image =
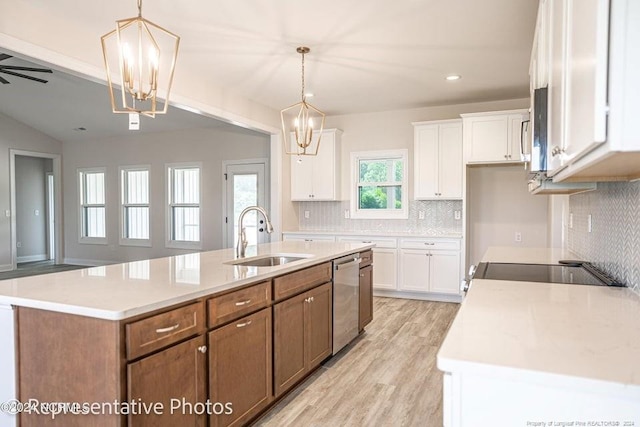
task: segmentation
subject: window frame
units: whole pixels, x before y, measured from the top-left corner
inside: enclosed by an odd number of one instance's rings
[[[92,167],[90,168],[78,168],[76,172],[77,177],[78,215],[78,243],[85,244],[108,245],[108,231],[107,208],[108,203],[107,186],[107,171],[106,167]],[[86,225],[85,210],[88,207],[101,207],[104,209],[105,227],[105,237],[90,237],[85,235],[85,223]],[[104,204],[88,204],[84,203],[86,196],[85,192],[86,184],[86,175],[91,173],[102,173],[104,176],[103,184],[104,200]]]
[[[351,182],[350,191],[351,195],[350,200],[350,217],[353,219],[408,219],[408,176],[409,174],[408,149],[397,149],[393,150],[367,151],[351,152]],[[359,188],[363,186],[359,179],[359,163],[363,160],[401,160],[403,167],[402,181],[398,182],[392,181],[377,184],[383,184],[382,186],[400,185],[402,209],[359,209]]]
[[[120,222],[119,227],[119,244],[122,246],[152,247],[152,204],[151,181],[151,165],[131,165],[129,166],[119,166],[119,184],[120,192],[119,215]],[[148,171],[148,204],[143,204],[125,203],[126,180],[125,176],[128,171]],[[148,228],[148,239],[139,239],[126,237],[126,217],[125,212],[127,207],[147,207],[149,210]]]
[[[202,196],[203,192],[202,179],[203,173],[202,162],[181,162],[179,163],[171,163],[165,164],[165,203],[166,207],[165,214],[165,247],[176,249],[202,249],[202,237],[203,233],[202,226]],[[173,176],[172,170],[179,169],[189,169],[196,168],[199,170],[199,204],[175,204],[172,202]],[[172,239],[173,234],[173,221],[172,208],[176,206],[191,207],[198,207],[199,233],[199,241],[184,241]]]

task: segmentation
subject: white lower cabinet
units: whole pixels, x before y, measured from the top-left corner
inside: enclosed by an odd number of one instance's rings
[[[399,287],[400,291],[425,292],[447,294],[459,294],[460,272],[460,264],[461,258],[459,241],[449,240],[423,239],[412,239],[410,240],[402,240],[400,252],[400,280]]]
[[[321,240],[327,240],[340,242],[371,243],[376,245],[373,249],[373,288],[379,296],[422,299],[428,300],[459,301],[460,296],[459,287],[462,272],[461,257],[461,239],[439,237],[431,238],[408,238],[388,236],[329,235],[324,233],[302,232],[284,232],[282,240],[301,240],[309,242]]]
[[[397,238],[390,238],[378,237],[369,239],[358,236],[338,236],[336,241],[344,242],[373,243],[377,245],[373,248],[373,286],[374,290],[390,290],[392,291],[397,289]]]

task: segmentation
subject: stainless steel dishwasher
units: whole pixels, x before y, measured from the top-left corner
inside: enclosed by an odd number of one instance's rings
[[[333,353],[334,355],[342,349],[358,335],[359,293],[359,266],[361,259],[359,254],[353,254],[348,256],[334,260],[333,265]]]

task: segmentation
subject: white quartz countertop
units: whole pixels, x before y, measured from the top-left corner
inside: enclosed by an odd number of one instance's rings
[[[571,379],[584,379],[609,382],[627,388],[628,395],[640,396],[640,326],[640,296],[625,288],[475,279],[438,353],[438,368],[446,372],[509,369],[534,375],[549,374]],[[537,249],[491,248],[482,260],[487,261],[552,263],[571,254],[561,250]]]
[[[312,231],[302,230],[300,231],[284,231],[282,235],[316,235],[339,236],[365,236],[370,238],[381,237],[399,237],[404,238],[404,237],[427,238],[451,238],[462,239],[462,233],[440,233],[436,234],[434,233],[428,234],[405,231],[407,232],[399,231],[347,231],[343,230],[337,231]]]
[[[306,256],[303,260],[272,267],[250,267],[227,264],[235,259],[234,249],[228,249],[118,264],[0,281],[0,304],[29,307],[111,320],[120,320],[204,296],[211,295],[297,270],[369,248],[375,245],[349,242],[310,242],[286,241],[247,247],[246,257],[288,254]]]

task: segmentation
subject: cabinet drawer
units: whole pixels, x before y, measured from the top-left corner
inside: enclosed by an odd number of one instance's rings
[[[396,248],[397,242],[395,238],[391,238],[375,237],[369,238],[365,236],[359,237],[353,237],[350,236],[346,237],[338,237],[338,242],[346,242],[369,243],[374,243],[376,248]]]
[[[332,265],[330,262],[315,266],[302,270],[278,277],[273,280],[273,290],[274,300],[278,300],[290,296],[294,295],[315,286],[332,280]]]
[[[266,281],[256,285],[236,291],[217,297],[209,299],[207,303],[208,315],[208,327],[211,328],[238,318],[267,306],[270,302],[271,298],[271,281]]]
[[[426,249],[449,250],[460,250],[460,240],[432,239],[403,239],[401,242],[401,248],[410,249]]]
[[[362,252],[360,253],[361,261],[360,268],[362,268],[371,265],[373,261],[373,254],[372,250],[367,250],[369,251]]]
[[[188,337],[195,335],[204,331],[205,325],[204,307],[202,301],[163,313],[135,322],[126,325],[126,337],[127,359],[133,359],[169,345]]]

